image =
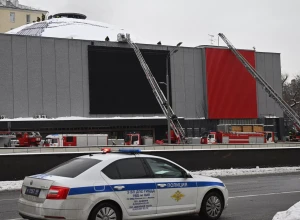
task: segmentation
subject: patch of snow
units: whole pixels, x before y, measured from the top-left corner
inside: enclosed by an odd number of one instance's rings
[[[300,202],[297,203],[287,210],[288,211],[278,212],[273,218],[273,220],[299,220],[300,218]]]
[[[300,172],[300,167],[286,167],[266,168],[262,168],[256,167],[258,168],[248,169],[225,169],[211,170],[207,170],[191,172],[193,173],[191,174],[209,176],[216,177],[235,176],[257,175],[262,174],[272,174],[283,173]]]
[[[21,189],[23,183],[23,179],[22,181],[8,181],[0,182],[0,192],[2,191],[6,191],[17,190]]]
[[[73,120],[124,120],[145,119],[164,119],[167,117],[161,116],[148,116],[142,117],[144,116],[126,117],[98,117],[100,118],[92,117],[85,117],[69,116],[71,117],[67,117],[49,118],[35,118],[31,117],[25,118],[15,118],[11,119],[7,118],[5,119],[1,119],[0,121],[56,121]]]
[[[104,41],[107,36],[109,37],[110,41],[117,41],[117,35],[120,33],[131,33],[116,26],[101,22],[88,20],[68,18],[54,18],[52,19],[43,21],[29,24],[21,26],[5,33],[10,34],[23,35],[34,36],[51,37],[58,38],[79,39],[83,40],[100,41]],[[139,38],[131,34],[131,39],[135,42],[144,42]]]

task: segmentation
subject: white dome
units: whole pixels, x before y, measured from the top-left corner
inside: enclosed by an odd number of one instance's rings
[[[70,18],[54,18],[49,20],[33,23],[19,27],[9,31],[5,34],[13,34],[20,35],[35,36],[50,37],[59,38],[78,39],[87,40],[104,41],[107,36],[109,37],[110,41],[117,41],[117,35],[120,33],[129,33],[122,29],[105,23],[87,20]],[[140,41],[134,36],[135,35],[130,34],[132,40],[136,42]]]

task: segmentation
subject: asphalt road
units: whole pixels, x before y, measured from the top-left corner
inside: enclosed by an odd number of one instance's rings
[[[229,207],[224,211],[220,220],[272,220],[273,216],[279,211],[284,211],[300,200],[300,171],[299,173],[289,174],[263,175],[238,177],[232,177],[220,178],[225,182],[230,194]],[[0,192],[0,220],[20,219],[17,212],[17,200],[19,193],[17,190],[12,192]],[[195,220],[200,218],[194,216],[189,216],[185,217],[180,217],[168,219],[160,219],[163,220]]]

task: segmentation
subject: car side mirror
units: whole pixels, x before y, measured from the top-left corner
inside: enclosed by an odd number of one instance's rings
[[[191,174],[188,172],[184,172],[184,177],[185,179],[190,178],[192,178]]]

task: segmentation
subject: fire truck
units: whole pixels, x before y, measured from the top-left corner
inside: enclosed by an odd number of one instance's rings
[[[125,145],[149,145],[147,146],[153,145],[153,138],[151,137],[146,136],[142,136],[138,133],[128,133],[130,134],[126,134],[124,142]]]
[[[300,127],[296,124],[294,124],[294,131],[290,134],[289,139],[290,137],[290,141],[297,142],[299,142],[300,140]]]
[[[10,144],[11,146],[20,147],[37,147],[40,145],[42,138],[42,137],[39,132],[0,132],[1,137],[2,136],[6,136],[10,137]]]
[[[44,146],[47,147],[70,147],[91,146],[107,146],[108,144],[108,135],[106,134],[53,134],[46,136],[46,141],[45,139]]]
[[[205,137],[201,138],[201,144],[221,144],[219,143],[228,144],[245,144],[266,143],[274,143],[276,142],[276,138],[274,132],[270,132],[266,131],[267,132],[227,132],[229,133],[221,132],[211,132]]]

